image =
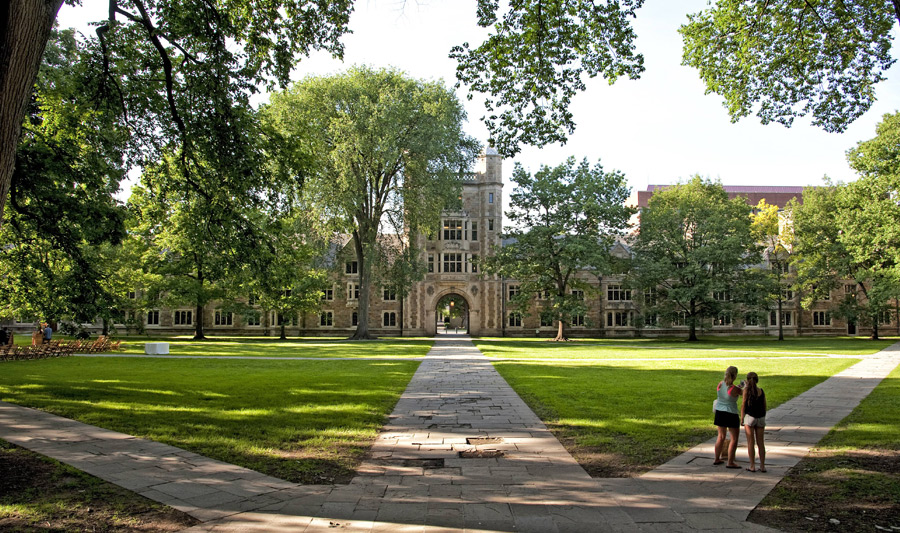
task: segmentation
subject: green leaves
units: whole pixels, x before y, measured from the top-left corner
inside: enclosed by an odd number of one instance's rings
[[[492,33],[483,44],[473,49],[467,42],[452,49],[450,57],[458,61],[457,76],[460,85],[469,85],[469,100],[475,92],[484,94],[486,115],[482,117],[490,134],[490,144],[508,158],[519,152],[521,144],[540,146],[557,142],[564,143],[568,135],[574,132],[575,122],[568,108],[574,95],[585,88],[584,77],[602,76],[613,84],[620,75],[635,79],[644,71],[642,55],[634,53],[635,36],[630,21],[644,0],[630,0],[598,2],[583,0],[524,0],[512,2],[498,21],[499,3],[495,0],[478,0],[479,24],[484,27],[493,25]]]
[[[544,166],[533,176],[517,163],[513,173],[515,188],[510,196],[511,210],[507,215],[514,229],[504,235],[510,242],[483,261],[484,272],[517,280],[519,291],[512,303],[523,312],[537,295],[545,302],[542,312],[562,323],[572,316],[586,311],[583,291],[590,291],[593,287],[585,276],[586,270],[599,277],[609,272],[614,259],[610,252],[616,238],[623,235],[634,210],[624,205],[630,191],[624,175],[619,171],[605,172],[599,162],[592,168],[586,158],[578,164],[571,156],[566,162],[555,167]],[[582,292],[573,294],[572,288]]]
[[[730,199],[720,184],[696,176],[688,182],[656,191],[640,214],[641,226],[634,248],[635,256],[632,283],[642,290],[657,290],[660,298],[646,308],[646,312],[659,314],[670,321],[682,316],[691,327],[691,340],[696,339],[695,330],[703,318],[710,318],[734,309],[744,296],[738,288],[746,267],[759,262],[759,252],[750,227],[750,208],[742,197]]]
[[[816,2],[793,0],[775,2],[758,0],[723,0],[702,12],[689,16],[689,22],[680,29],[684,42],[683,64],[697,69],[709,92],[721,95],[733,122],[755,112],[764,125],[775,121],[789,127],[795,118],[812,115],[814,124],[828,131],[840,132],[870,108],[875,99],[875,85],[884,80],[884,73],[894,62],[890,55],[891,33],[898,18],[889,0],[824,0]]]

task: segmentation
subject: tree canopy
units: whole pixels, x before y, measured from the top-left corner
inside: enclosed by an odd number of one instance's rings
[[[275,94],[264,112],[270,124],[309,164],[297,169],[304,181],[302,192],[306,204],[332,222],[335,230],[351,234],[358,265],[360,287],[358,325],[354,338],[368,338],[368,303],[372,288],[373,259],[377,256],[378,236],[385,222],[403,223],[399,238],[407,239],[424,229],[437,227],[441,210],[458,196],[458,177],[472,165],[478,144],[463,134],[462,127],[466,115],[455,95],[441,83],[415,80],[395,70],[358,67],[339,75],[307,78],[282,93]]]
[[[697,68],[708,93],[715,93],[724,98],[724,104],[734,122],[755,112],[763,124],[778,122],[790,127],[795,118],[810,115],[814,124],[828,131],[840,132],[870,108],[875,100],[875,86],[885,79],[884,73],[895,62],[890,53],[892,42],[891,31],[900,19],[900,3],[896,0],[824,0],[813,2],[806,0],[764,1],[720,0],[704,11],[690,16],[680,31],[684,39],[683,64]]]
[[[634,247],[635,254],[631,280],[635,286],[651,295],[646,302],[645,315],[656,315],[660,319],[689,327],[689,340],[696,340],[697,327],[703,327],[703,320],[722,317],[730,322],[731,314],[744,295],[737,289],[747,266],[759,263],[759,251],[750,229],[750,207],[742,197],[730,199],[720,184],[696,176],[687,182],[656,191],[640,214],[640,228]]]
[[[614,261],[611,251],[616,238],[622,236],[634,211],[624,204],[630,192],[622,172],[606,172],[599,162],[592,168],[586,158],[578,164],[571,156],[566,162],[555,167],[542,166],[533,176],[517,163],[512,178],[516,185],[510,197],[510,211],[506,213],[514,229],[502,235],[510,242],[482,261],[485,273],[496,274],[516,280],[520,287],[512,303],[521,312],[526,312],[536,296],[545,302],[539,311],[545,319],[558,321],[557,340],[564,340],[564,326],[575,315],[584,314],[587,309],[582,294],[593,286],[584,277],[585,270],[596,273],[609,272]]]

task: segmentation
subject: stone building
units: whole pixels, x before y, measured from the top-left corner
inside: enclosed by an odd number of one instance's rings
[[[449,328],[475,336],[556,336],[556,321],[543,321],[538,310],[544,303],[536,298],[529,312],[521,315],[508,307],[509,299],[519,290],[516,281],[492,276],[482,277],[476,263],[501,244],[503,192],[501,157],[490,148],[479,157],[475,171],[463,178],[459,210],[443,212],[439,232],[428,237],[419,235],[419,249],[424,250],[427,272],[423,280],[415,283],[405,299],[381,287],[374,287],[370,299],[369,332],[382,336],[432,336]],[[339,244],[335,261],[339,262],[332,285],[323,295],[320,312],[285,317],[256,307],[258,312],[243,316],[226,311],[222,306],[211,305],[204,311],[204,328],[206,335],[279,335],[281,322],[289,336],[349,336],[355,329],[358,319],[359,280],[351,245],[348,238]],[[582,316],[573,317],[565,332],[571,337],[662,336],[684,336],[687,325],[646,326],[641,323],[639,298],[618,279],[586,271],[579,276],[594,288],[582,294],[589,310]],[[703,334],[739,334],[776,335],[780,321],[786,335],[847,334],[867,334],[866,330],[832,316],[831,309],[844,293],[856,290],[850,283],[808,310],[800,309],[799,296],[787,289],[782,314],[772,310],[767,319],[748,324],[739,317],[722,317],[702,326]],[[142,323],[147,334],[192,334],[196,312],[187,306],[175,309],[150,309],[129,317]],[[754,206],[761,198],[782,208],[792,197],[802,197],[802,187],[746,187],[724,186],[730,197],[743,196]],[[634,191],[628,203],[644,208],[653,193],[667,186],[650,186],[644,191]],[[885,333],[898,326],[895,312],[885,315],[882,326]],[[30,331],[35,323],[10,321],[4,324],[19,332]],[[632,254],[625,243],[617,243],[611,252],[623,258]],[[97,323],[89,329],[99,330],[103,324]],[[386,234],[382,239],[398,238]],[[122,323],[116,328],[123,333]]]

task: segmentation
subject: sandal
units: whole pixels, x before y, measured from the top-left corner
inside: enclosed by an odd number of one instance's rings
[[[724,463],[724,461],[720,460],[716,461],[715,461],[711,464],[716,465],[720,465]]]
[[[741,468],[739,465],[735,464],[733,465],[726,465],[726,468],[731,469],[737,469]]]
[[[756,472],[756,470],[752,468],[747,467],[746,470],[750,472]]]

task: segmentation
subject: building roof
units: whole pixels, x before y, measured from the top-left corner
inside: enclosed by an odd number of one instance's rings
[[[769,204],[783,208],[790,200],[795,198],[802,204],[804,186],[762,186],[724,185],[723,188],[730,198],[744,197],[749,204],[756,205],[763,199]],[[626,204],[637,207],[646,207],[651,196],[656,192],[672,187],[672,185],[648,185],[647,191],[633,191]]]

